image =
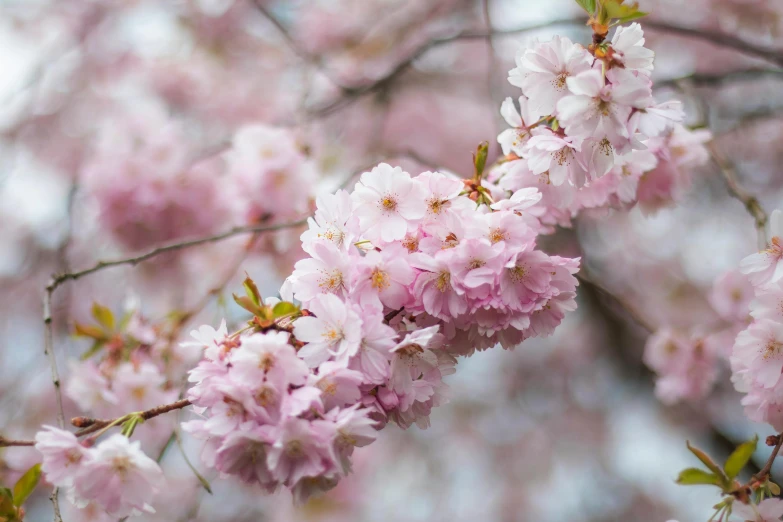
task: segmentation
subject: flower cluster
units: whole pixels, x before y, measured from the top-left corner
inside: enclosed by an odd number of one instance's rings
[[[131,442],[123,434],[114,434],[94,447],[89,447],[79,442],[74,434],[51,426],[45,426],[36,436],[36,448],[43,456],[42,468],[49,482],[66,490],[69,499],[78,506],[85,506],[89,501],[98,504],[110,515],[120,518],[155,511],[149,503],[163,485],[164,479],[160,466],[140,449],[140,442]]]
[[[783,430],[783,350],[783,243],[780,235],[783,230],[783,216],[777,209],[770,218],[772,236],[767,249],[747,257],[740,263],[740,269],[748,278],[754,289],[754,299],[749,306],[752,319],[749,325],[737,335],[731,357],[732,379],[737,390],[747,394],[742,401],[747,416],[753,421],[770,423],[777,431]]]
[[[178,329],[176,323],[151,324],[137,311],[129,312],[116,320],[109,309],[96,303],[91,309],[95,322],[89,324],[75,323],[75,335],[92,340],[92,345],[81,357],[79,361],[70,361],[71,377],[65,381],[64,390],[67,397],[75,402],[82,413],[99,418],[110,418],[122,415],[130,411],[140,411],[175,401],[179,393],[177,385],[183,378],[187,369],[197,362],[198,355],[172,341]],[[142,434],[143,441],[156,445],[167,438],[173,426],[169,419],[161,418],[151,420]]]
[[[101,226],[124,248],[135,250],[186,237],[207,235],[216,232],[218,224],[224,228],[233,223],[281,222],[299,217],[309,210],[317,176],[313,162],[305,155],[291,131],[259,124],[241,126],[233,136],[231,146],[220,154],[209,153],[209,147],[187,135],[183,126],[174,124],[155,111],[143,111],[140,115],[123,119],[127,128],[101,133],[102,138],[83,170],[84,188],[99,209]]]
[[[689,178],[681,169],[706,162],[706,155],[701,144],[710,137],[707,131],[692,133],[681,125],[683,114],[680,103],[675,101],[657,103],[652,95],[653,52],[644,47],[645,40],[641,27],[635,23],[627,27],[618,27],[612,39],[588,50],[564,37],[555,36],[551,41],[537,44],[517,54],[516,67],[509,73],[509,82],[522,89],[518,110],[510,97],[501,106],[501,114],[511,127],[500,134],[498,139],[507,160],[492,171],[490,179],[504,189],[514,191],[524,187],[538,187],[543,196],[540,218],[546,226],[568,225],[572,217],[582,209],[606,206],[628,206],[639,200],[644,210],[653,210],[670,201],[688,186]]]
[[[256,315],[246,332],[229,336],[224,326],[216,330],[204,325],[195,335],[206,348],[204,360],[189,375],[195,385],[187,396],[205,418],[186,423],[185,430],[206,441],[205,464],[273,492],[280,484],[290,488],[299,499],[335,485],[340,476],[349,471],[352,448],[372,442],[375,431],[390,420],[403,427],[428,427],[430,411],[447,399],[443,377],[455,372],[456,357],[496,345],[511,348],[529,337],[550,335],[568,310],[574,310],[578,260],[548,255],[534,248],[540,225],[530,212],[541,197],[535,189],[526,189],[489,206],[478,202],[469,182],[438,172],[425,172],[415,177],[383,163],[361,177],[352,193],[342,191],[319,198],[315,214],[302,238],[303,248],[312,256],[297,263],[281,292],[286,301],[268,300],[263,304],[250,283],[248,297],[237,300]],[[301,312],[291,301],[301,301]]]

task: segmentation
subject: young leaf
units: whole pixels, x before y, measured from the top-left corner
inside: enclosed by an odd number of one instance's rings
[[[642,18],[648,15],[649,13],[641,11],[636,11],[635,13],[622,17],[619,18],[619,23],[622,24],[638,19]]]
[[[721,477],[725,477],[724,471],[703,451],[693,446],[691,446],[689,440],[686,443],[687,448],[704,464],[708,467],[707,468],[717,475]]]
[[[781,488],[775,483],[768,480],[767,485],[767,486],[769,490],[773,495],[778,496],[779,496],[781,492]]]
[[[685,485],[710,485],[721,486],[722,482],[721,478],[717,475],[697,468],[687,468],[680,473],[676,481],[678,484]]]
[[[99,324],[103,326],[107,331],[113,331],[115,326],[115,320],[113,315],[110,309],[95,302],[92,307],[91,311],[93,316]]]
[[[275,305],[272,310],[274,318],[279,318],[284,316],[291,315],[299,311],[299,307],[294,304],[289,302],[281,301]]]
[[[753,439],[742,444],[736,448],[728,458],[724,466],[725,474],[731,479],[735,478],[745,466],[750,459],[757,448],[758,436],[756,435]]]
[[[489,142],[483,142],[477,147],[477,151],[474,155],[474,160],[475,174],[476,180],[480,180],[483,174],[488,154]]]
[[[78,323],[74,323],[74,335],[78,337],[87,337],[98,340],[107,340],[107,334],[102,330],[98,327],[94,325],[89,325],[83,324],[76,322]]]
[[[244,281],[243,280],[243,285],[246,291],[247,295],[257,307],[261,305],[261,295],[256,285],[252,279],[247,275]]]
[[[232,294],[235,302],[240,306],[254,315],[259,315],[263,313],[260,306],[256,305],[254,301],[248,296],[237,296],[236,294]]]
[[[36,464],[23,474],[21,478],[15,483],[13,490],[13,504],[17,507],[21,507],[34,490],[40,480],[41,474],[41,464]]]
[[[4,487],[0,487],[0,517],[9,517],[9,520],[13,520],[16,516],[17,511],[14,506],[13,499],[13,493],[9,489]]]
[[[90,358],[99,352],[103,347],[106,341],[100,340],[95,340],[92,346],[85,352],[80,356],[80,360],[84,361]]]
[[[595,0],[576,0],[577,4],[579,4],[589,15],[593,15],[595,11]]]
[[[625,4],[623,0],[604,0],[603,5],[609,19],[620,19],[634,15],[639,12],[638,3],[635,2],[631,4]]]

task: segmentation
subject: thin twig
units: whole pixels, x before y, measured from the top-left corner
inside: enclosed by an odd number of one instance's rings
[[[589,286],[614,301],[640,326],[652,334],[658,329],[652,324],[632,305],[599,283],[592,279],[582,273],[577,273],[576,277],[581,284]]]
[[[29,440],[21,440],[7,439],[0,436],[0,447],[17,447],[34,446],[35,441]]]
[[[272,225],[261,225],[239,226],[218,234],[174,243],[155,248],[148,252],[137,256],[108,261],[100,261],[92,267],[76,272],[54,275],[47,287],[47,291],[53,291],[65,282],[71,280],[75,280],[107,268],[125,265],[133,266],[162,254],[204,244],[217,242],[240,234],[271,232],[299,226],[306,224],[308,219],[304,218],[296,221]]]
[[[737,172],[733,166],[714,142],[714,140],[706,145],[713,161],[719,168],[723,176],[731,196],[742,202],[750,216],[754,219],[756,228],[758,233],[760,248],[764,248],[766,241],[766,235],[765,228],[768,221],[768,216],[766,212],[760,204],[756,197],[747,192],[741,185],[738,180]]]
[[[760,471],[753,476],[756,480],[763,482],[770,474],[772,466],[780,451],[783,446],[783,433],[777,434],[777,441],[771,454],[765,464]]]

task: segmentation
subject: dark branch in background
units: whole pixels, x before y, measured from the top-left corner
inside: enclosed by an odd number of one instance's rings
[[[584,27],[586,21],[582,18],[543,23],[520,28],[486,31],[467,30],[454,35],[433,39],[416,49],[381,78],[365,85],[342,88],[342,95],[330,103],[310,110],[310,116],[317,119],[325,117],[353,103],[365,95],[386,88],[411,67],[413,63],[432,49],[461,40],[488,39],[494,36],[507,36],[564,26],[575,27]],[[767,61],[777,66],[783,67],[783,52],[754,45],[728,34],[702,31],[697,29],[672,25],[664,22],[642,21],[643,27],[657,31],[700,40],[722,47],[736,51],[751,57]]]

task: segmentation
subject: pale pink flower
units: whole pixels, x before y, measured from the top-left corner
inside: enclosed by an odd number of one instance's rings
[[[331,447],[334,436],[334,428],[302,419],[294,418],[287,418],[272,430],[270,435],[274,441],[267,451],[267,464],[272,474],[279,482],[292,486],[304,477],[315,477],[324,473],[333,467]]]
[[[365,313],[362,319],[362,338],[358,353],[350,360],[350,368],[360,371],[363,375],[365,383],[380,384],[385,383],[389,375],[390,367],[390,351],[396,344],[397,335],[394,329],[385,324],[382,310],[369,314]]]
[[[731,270],[723,274],[716,279],[709,297],[710,302],[714,309],[726,320],[739,322],[748,320],[751,300],[754,298],[754,289],[746,276],[735,270]]]
[[[684,118],[684,114],[682,104],[679,100],[673,100],[650,105],[644,108],[639,108],[631,117],[632,122],[631,125],[640,133],[648,137],[653,137],[661,135],[666,131],[683,122]]]
[[[571,137],[557,135],[548,129],[541,129],[527,142],[526,149],[527,164],[532,174],[541,174],[548,171],[548,179],[556,186],[560,185],[567,181],[578,187],[583,185],[588,178],[588,174],[579,154],[581,147],[581,141]]]
[[[567,80],[571,95],[564,97],[558,104],[558,118],[569,136],[588,138],[598,133],[605,134],[609,142],[616,148],[625,147],[631,136],[628,129],[628,120],[633,108],[644,108],[650,106],[651,90],[649,81],[636,76],[631,72],[620,69],[611,69],[606,75],[606,82],[600,70],[592,69]]]
[[[114,376],[112,386],[120,404],[132,411],[141,411],[162,404],[173,402],[177,398],[178,390],[174,388],[164,390],[164,385],[167,381],[166,376],[162,374],[156,365],[150,362],[135,364],[129,362],[120,364],[116,370]]]
[[[443,174],[439,172],[424,172],[414,179],[421,184],[425,191],[426,212],[425,217],[429,220],[436,220],[442,217],[452,206],[455,202],[465,203],[465,198],[457,198],[464,188],[463,181],[455,177]]]
[[[566,37],[554,36],[551,41],[537,44],[531,49],[527,49],[516,55],[516,67],[510,71],[508,80],[511,84],[521,88],[528,99],[535,120],[539,117],[553,114],[559,101],[568,94],[567,80],[591,68],[594,59],[583,46],[573,43]]]
[[[522,211],[526,210],[540,202],[542,198],[541,192],[536,187],[527,187],[514,191],[510,198],[498,201],[490,206],[493,210],[507,210],[521,213]]]
[[[76,493],[79,497],[99,503],[110,514],[119,518],[144,512],[154,513],[154,508],[149,503],[164,484],[163,474],[157,463],[142,452],[139,441],[130,442],[128,438],[120,434],[113,434],[90,451],[92,456],[84,472],[73,482]]]
[[[318,295],[322,294],[331,293],[343,296],[347,290],[351,275],[351,264],[353,260],[349,254],[353,249],[345,252],[330,244],[317,242],[311,245],[311,257],[298,261],[292,274],[288,279],[295,297],[304,303],[308,302]]]
[[[449,265],[453,279],[452,283],[457,293],[465,294],[470,298],[476,298],[481,299],[487,297],[496,283],[503,269],[505,262],[503,254],[504,250],[504,244],[500,243],[491,244],[487,239],[467,239],[454,249],[454,255],[450,257]]]
[[[298,318],[294,323],[294,335],[298,340],[308,343],[298,351],[298,355],[313,369],[333,356],[340,360],[344,360],[354,355],[358,350],[361,339],[361,319],[348,305],[332,294],[324,294],[316,297],[309,305],[309,310],[315,315]]]
[[[421,270],[414,284],[414,295],[419,296],[421,309],[434,316],[446,320],[457,317],[467,311],[468,306],[466,297],[455,289],[452,279],[452,271],[450,262],[453,255],[452,251],[436,252],[433,256],[422,254],[412,254],[411,259],[411,265]]]
[[[628,26],[618,26],[612,38],[611,45],[614,52],[613,57],[619,61],[625,69],[639,72],[648,75],[652,72],[655,53],[651,50],[644,47],[645,39],[641,26],[637,23],[633,23]]]
[[[392,168],[389,164],[381,163],[370,172],[365,172],[351,195],[354,205],[354,210],[359,219],[361,230],[370,239],[379,239],[385,242],[389,242],[401,239],[407,234],[409,223],[415,223],[425,216],[425,193],[422,187],[412,179],[409,174],[398,167]]]
[[[248,431],[244,430],[234,431],[226,436],[216,454],[215,468],[223,474],[236,476],[245,483],[250,484],[258,483],[261,487],[269,493],[273,493],[276,489],[278,484],[273,477],[267,466],[267,449],[271,443],[269,439],[268,430],[262,428]]]
[[[783,279],[783,240],[777,236],[773,236],[766,249],[762,251],[744,258],[740,264],[740,271],[747,276],[753,285],[760,286],[771,283],[775,283]]]
[[[43,430],[38,432],[35,437],[35,448],[43,456],[42,469],[46,476],[47,481],[55,485],[63,487],[72,486],[75,477],[82,473],[85,465],[89,460],[89,454],[87,449],[83,447],[73,433],[50,426],[43,426]]]
[[[783,514],[783,500],[776,498],[768,498],[757,504],[744,504],[738,501],[732,504],[732,515],[742,521],[749,522],[779,522]]]
[[[359,388],[363,381],[363,377],[360,372],[348,369],[343,364],[333,361],[327,361],[319,366],[317,375],[311,374],[308,379],[308,385],[320,389],[322,393],[321,398],[325,410],[328,411],[335,407],[341,407],[358,402],[361,396]]]
[[[204,349],[204,357],[213,361],[221,359],[225,353],[222,347],[228,336],[227,328],[225,319],[223,319],[217,330],[209,325],[202,325],[196,330],[190,332],[191,337],[195,339],[195,342],[191,341],[180,342],[180,346],[187,348],[195,348]]]
[[[549,291],[554,266],[548,255],[536,250],[517,253],[505,266],[499,281],[500,289],[500,300],[513,310],[529,312],[535,304],[537,298]]]
[[[735,359],[747,369],[753,380],[766,388],[771,388],[778,382],[783,368],[783,324],[768,320],[761,320],[753,323],[737,336],[732,359]]]
[[[70,362],[70,377],[65,384],[65,394],[78,405],[81,410],[99,415],[108,414],[117,405],[119,400],[115,393],[110,389],[109,382],[105,375],[100,371],[94,362],[90,361]]]
[[[334,409],[326,416],[326,420],[333,422],[336,433],[334,440],[334,450],[341,463],[343,473],[348,474],[351,470],[349,457],[353,454],[354,447],[364,447],[373,442],[377,436],[376,422],[369,417],[369,409],[359,409],[361,404],[355,404],[354,406],[340,410]]]
[[[416,272],[409,264],[407,250],[400,245],[389,244],[380,252],[372,249],[359,261],[354,272],[351,291],[353,300],[365,307],[383,305],[393,309],[399,309],[409,301],[410,297],[408,286],[415,280]]]
[[[439,332],[439,325],[429,327],[418,329],[410,333],[392,349],[392,354],[390,386],[395,392],[402,394],[412,394],[414,390],[414,381],[418,380],[421,375],[430,370],[438,367],[438,359],[433,349],[441,347],[444,338]]]
[[[497,140],[501,146],[503,154],[507,155],[512,152],[521,157],[524,153],[524,146],[531,135],[530,126],[537,122],[536,116],[531,110],[531,104],[526,97],[520,95],[519,100],[520,111],[518,112],[511,97],[507,97],[501,105],[500,113],[508,125],[512,127],[503,131],[498,135]]]
[[[289,343],[289,334],[285,332],[272,331],[264,333],[258,333],[242,338],[240,347],[231,351],[230,361],[232,365],[231,376],[250,386],[260,382],[266,378],[278,383],[300,385],[304,383],[309,372],[307,367],[297,355],[296,351]]]
[[[340,190],[336,193],[322,195],[317,198],[314,217],[308,219],[309,229],[301,235],[302,246],[305,251],[313,255],[312,245],[317,242],[325,242],[330,243],[342,250],[348,250],[358,238],[358,219],[353,213],[352,203],[349,193],[344,190]]]
[[[755,298],[750,304],[750,314],[755,320],[768,319],[783,323],[783,281],[780,281],[766,286],[756,291]],[[747,284],[747,278],[743,278]]]

